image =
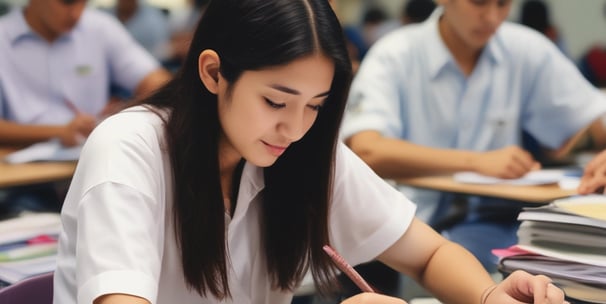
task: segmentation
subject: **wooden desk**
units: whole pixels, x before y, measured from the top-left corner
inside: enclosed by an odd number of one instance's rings
[[[533,186],[495,185],[467,184],[457,182],[449,175],[443,176],[430,176],[401,179],[397,180],[397,183],[416,187],[442,191],[475,195],[496,197],[532,203],[544,203],[556,199],[576,194],[576,190],[566,190],[562,189],[556,184]]]
[[[48,182],[67,180],[71,178],[74,172],[76,166],[76,162],[42,162],[19,164],[8,164],[2,161],[5,155],[15,150],[14,149],[6,148],[0,148],[0,188]]]

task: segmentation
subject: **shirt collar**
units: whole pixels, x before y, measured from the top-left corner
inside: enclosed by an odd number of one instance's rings
[[[12,44],[16,43],[20,38],[36,35],[27,23],[24,16],[24,8],[20,7],[12,10],[7,17],[6,29],[9,39]]]
[[[438,76],[443,69],[449,65],[456,66],[454,59],[439,33],[439,20],[443,12],[443,8],[439,5],[423,25],[427,34],[426,47],[426,51],[428,55],[429,69],[431,78],[433,79]],[[482,52],[479,60],[489,59],[491,63],[498,64],[502,62],[505,49],[504,45],[502,41],[499,29],[489,41]]]
[[[12,10],[7,17],[9,22],[6,23],[8,36],[12,45],[17,42],[21,39],[36,37],[42,39],[38,33],[37,33],[30,27],[25,18],[24,13],[25,7],[21,7]],[[64,39],[68,39],[80,23],[78,23],[75,28],[66,33],[59,37],[58,37],[56,41]],[[81,13],[84,15],[85,12]]]

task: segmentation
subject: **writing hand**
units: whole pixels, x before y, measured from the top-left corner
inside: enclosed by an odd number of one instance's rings
[[[406,304],[405,300],[375,293],[360,293],[341,302],[341,304]]]
[[[526,272],[518,270],[512,273],[487,295],[483,304],[492,304],[511,303],[520,304],[524,303],[545,304],[570,304],[564,298],[564,292],[560,289],[551,283],[551,281],[548,277],[541,275],[532,275]]]
[[[479,153],[477,157],[474,160],[473,166],[478,173],[489,176],[511,179],[521,177],[530,171],[540,169],[540,164],[534,160],[530,153],[517,146],[509,146],[501,149]]]
[[[63,131],[59,136],[61,143],[65,146],[73,146],[81,144],[84,139],[90,134],[96,125],[96,118],[92,116],[85,114],[78,114],[68,124],[64,126]]]

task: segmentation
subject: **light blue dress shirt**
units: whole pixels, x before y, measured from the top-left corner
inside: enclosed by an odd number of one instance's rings
[[[167,16],[163,15],[159,8],[151,6],[144,0],[138,0],[138,8],[134,15],[123,24],[127,30],[137,42],[141,45],[150,53],[159,60],[165,60],[168,54],[167,51],[170,41],[170,28]],[[109,11],[115,15],[117,14],[115,7]]]
[[[573,63],[563,56],[552,43],[536,32],[516,24],[505,22],[485,47],[472,74],[466,77],[461,71],[440,36],[438,29],[439,16],[433,16],[425,22],[401,28],[381,39],[373,46],[363,61],[351,87],[346,114],[342,129],[342,137],[346,138],[360,131],[375,130],[388,137],[404,139],[416,144],[439,148],[450,148],[483,151],[498,149],[510,145],[521,145],[521,131],[525,130],[537,138],[540,143],[549,148],[559,148],[568,138],[606,112],[606,98],[583,78]],[[428,222],[440,197],[437,192],[399,186],[419,207],[418,216]]]
[[[22,9],[15,9],[0,19],[0,118],[24,124],[49,124],[56,125],[68,123],[74,116],[74,110],[68,103],[74,104],[79,111],[93,115],[99,114],[108,102],[110,84],[118,85],[128,90],[134,90],[148,74],[159,67],[158,62],[131,38],[118,21],[108,14],[90,9],[84,11],[76,27],[50,44],[38,35],[29,27],[24,18]]]

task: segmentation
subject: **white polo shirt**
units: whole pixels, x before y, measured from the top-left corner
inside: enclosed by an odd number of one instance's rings
[[[92,303],[95,298],[107,293],[121,293],[140,296],[154,304],[247,303],[290,303],[293,293],[272,289],[269,281],[260,244],[259,218],[260,208],[259,193],[264,188],[263,169],[248,163],[244,165],[234,217],[226,225],[229,250],[229,284],[233,299],[222,302],[212,297],[204,298],[186,287],[181,269],[180,254],[175,242],[171,211],[172,202],[171,169],[164,141],[164,130],[160,118],[143,107],[136,107],[110,117],[97,127],[88,139],[84,148],[62,211],[63,230],[61,234],[57,266],[54,284],[54,304]],[[338,148],[332,206],[329,214],[331,243],[350,263],[357,264],[371,260],[385,250],[403,235],[413,219],[416,206],[383,180],[341,143]]]
[[[72,120],[75,114],[69,103],[73,104],[82,112],[92,115],[98,115],[108,102],[111,83],[127,90],[134,90],[147,74],[160,67],[159,63],[131,38],[129,34],[117,20],[108,14],[92,9],[85,9],[75,27],[69,32],[56,39],[53,43],[49,43],[31,29],[24,18],[23,9],[16,9],[0,19],[0,118],[24,124],[46,124],[55,125],[64,124]]]

